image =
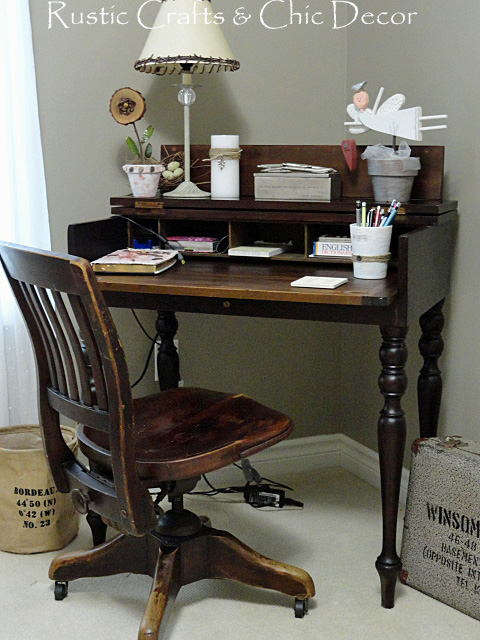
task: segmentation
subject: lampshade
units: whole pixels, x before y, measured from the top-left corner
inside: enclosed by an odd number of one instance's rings
[[[176,73],[199,73],[217,71],[221,69],[235,71],[240,67],[240,63],[235,59],[216,19],[210,0],[163,0],[153,28],[150,32],[140,57],[134,66],[137,71],[162,75]]]

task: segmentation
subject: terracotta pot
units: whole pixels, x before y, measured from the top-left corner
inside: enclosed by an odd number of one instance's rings
[[[123,166],[123,170],[127,173],[132,191],[133,196],[138,197],[154,197],[156,195],[161,174],[164,169],[163,165],[140,165],[128,164]]]
[[[368,172],[372,179],[372,183],[376,202],[387,203],[395,199],[403,204],[409,202],[415,176],[417,176],[419,170],[404,170],[401,160],[397,159],[368,158]]]

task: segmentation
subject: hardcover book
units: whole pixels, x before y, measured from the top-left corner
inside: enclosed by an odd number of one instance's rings
[[[149,274],[158,274],[174,265],[177,261],[178,252],[173,250],[149,249],[134,249],[128,248],[115,251],[92,262],[92,267],[95,272],[108,273]]]
[[[343,257],[348,258],[352,256],[352,246],[351,239],[347,237],[338,237],[320,236],[313,244],[313,250],[312,257],[318,256]]]
[[[183,236],[171,236],[166,239],[169,241],[177,242],[181,246],[183,250],[188,251],[211,252],[215,252],[219,241],[216,237],[205,237]]]
[[[240,246],[228,249],[228,255],[250,257],[268,258],[285,252],[287,248],[279,246],[272,246],[270,247],[266,245],[254,245],[250,246]]]

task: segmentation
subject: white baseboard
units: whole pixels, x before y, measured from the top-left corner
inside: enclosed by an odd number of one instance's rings
[[[251,460],[257,462],[270,462],[295,459],[304,470],[334,467],[339,467],[349,472],[379,489],[380,487],[379,457],[377,453],[343,434],[334,434],[332,435],[320,435],[286,440],[252,457]],[[409,477],[409,471],[403,467],[400,494],[400,502],[406,505],[407,492]]]

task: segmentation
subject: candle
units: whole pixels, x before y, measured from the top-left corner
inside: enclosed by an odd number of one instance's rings
[[[215,200],[238,200],[240,196],[240,162],[239,135],[212,135],[210,155],[211,161],[211,198]]]

